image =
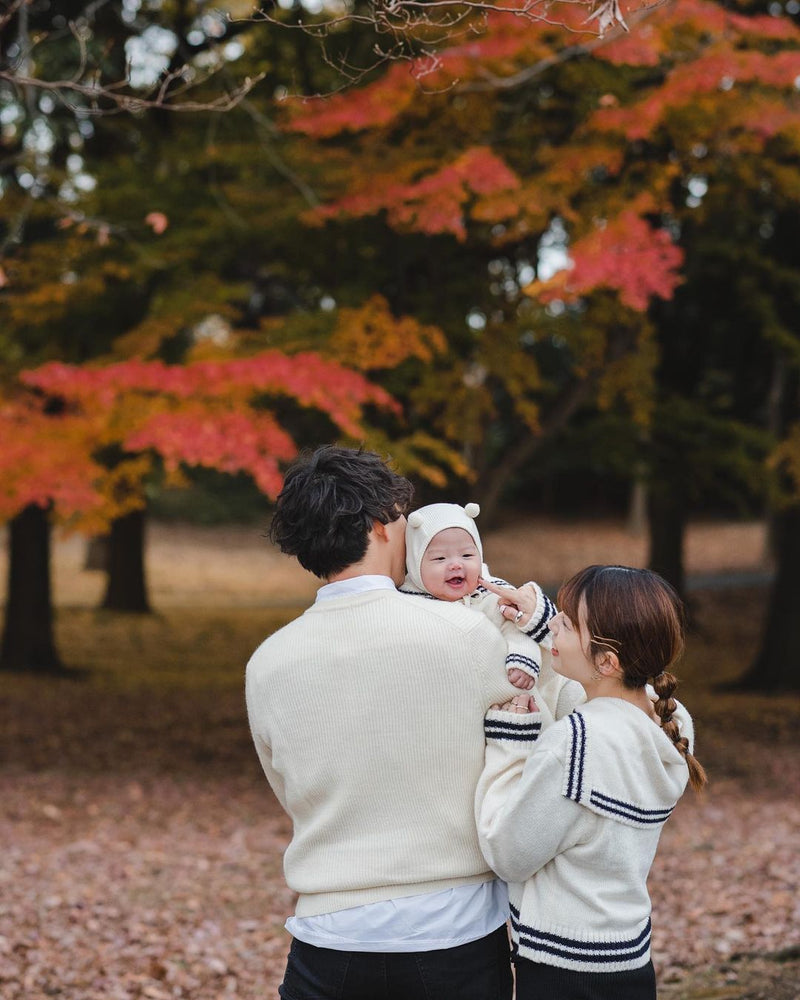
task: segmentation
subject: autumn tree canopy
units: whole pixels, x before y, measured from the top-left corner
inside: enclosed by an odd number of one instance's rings
[[[328,99],[287,102],[286,128],[315,140],[328,168],[320,205],[305,214],[306,222],[332,234],[352,220],[376,219],[400,237],[420,232],[433,239],[450,237],[453,258],[483,255],[483,275],[462,308],[476,332],[466,352],[464,331],[444,327],[462,368],[448,389],[460,412],[481,412],[481,442],[502,463],[503,447],[530,460],[530,443],[563,399],[565,371],[578,377],[597,371],[592,397],[606,407],[621,399],[644,431],[651,416],[659,343],[681,335],[660,325],[687,275],[687,258],[699,255],[712,202],[751,197],[752,214],[776,214],[792,197],[797,141],[797,81],[800,68],[800,31],[790,16],[766,14],[747,4],[733,10],[702,0],[654,11],[626,33],[610,34],[601,41],[577,34],[569,40],[552,24],[521,24],[510,12],[494,12],[468,41],[439,48],[435,68],[396,63],[365,85]],[[770,344],[763,344],[759,370],[769,367]],[[771,254],[770,238],[756,235],[767,255]]]

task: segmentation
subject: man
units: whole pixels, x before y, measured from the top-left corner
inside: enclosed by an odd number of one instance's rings
[[[285,877],[298,898],[295,916],[286,923],[294,938],[280,995],[288,1000],[506,1000],[512,996],[505,893],[480,854],[474,818],[474,791],[484,763],[484,713],[490,704],[504,702],[515,693],[505,674],[506,647],[499,630],[483,616],[458,605],[401,594],[395,589],[405,576],[405,515],[413,488],[373,453],[328,446],[300,459],[287,473],[271,527],[272,540],[325,582],[312,608],[266,640],[254,653],[247,667],[246,692],[251,732],[267,778],[293,823],[293,835],[284,857]]]

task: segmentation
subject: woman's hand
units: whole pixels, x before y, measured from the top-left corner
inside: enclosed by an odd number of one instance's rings
[[[507,620],[521,627],[528,623],[536,608],[538,599],[535,590],[527,584],[519,588],[501,587],[480,577],[478,583],[489,591],[497,595],[499,599],[498,604],[501,615]]]
[[[525,713],[526,714],[538,712],[539,709],[532,695],[522,694],[516,696],[501,705],[497,704],[491,705],[491,709],[508,712],[515,712],[519,714]]]

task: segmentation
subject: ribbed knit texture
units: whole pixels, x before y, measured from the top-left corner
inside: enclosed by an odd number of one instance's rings
[[[298,893],[297,916],[305,916],[493,878],[480,852],[472,804],[484,757],[483,719],[488,704],[510,699],[516,691],[507,681],[505,668],[506,646],[498,629],[466,608],[438,601],[415,600],[392,590],[378,590],[319,602],[267,640],[254,652],[246,671],[246,698],[251,730],[264,772],[293,823],[293,835],[283,861],[287,884]]]

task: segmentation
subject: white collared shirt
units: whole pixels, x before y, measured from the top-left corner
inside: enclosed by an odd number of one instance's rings
[[[304,918],[290,917],[285,928],[296,938],[311,945],[338,950],[366,952],[400,952],[427,951],[455,947],[484,937],[505,923],[508,910],[506,883],[493,879],[484,883],[465,885],[435,892],[397,898]],[[325,585],[318,590],[316,602],[377,589],[395,589],[395,584],[388,576],[366,575],[342,580]]]

